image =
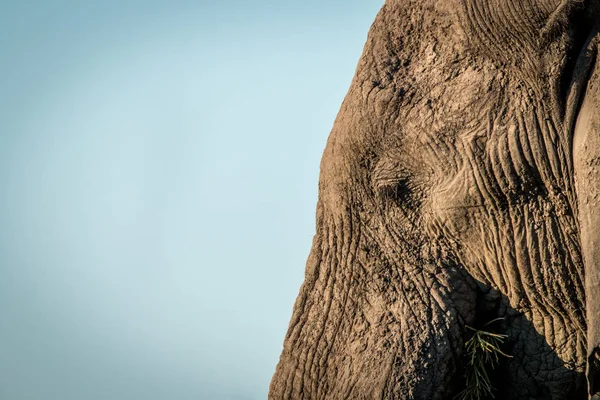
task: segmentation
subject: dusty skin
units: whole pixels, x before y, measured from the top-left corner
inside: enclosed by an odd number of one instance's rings
[[[381,399],[453,399],[465,386],[465,344],[477,329],[487,328],[505,336],[499,365],[489,373],[496,400],[580,400],[600,398],[600,259],[600,65],[596,65],[599,40],[600,0],[387,0],[372,26],[352,83],[336,119],[322,158],[314,242],[269,395],[270,400]]]

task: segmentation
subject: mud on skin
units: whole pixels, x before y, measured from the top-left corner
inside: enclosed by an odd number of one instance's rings
[[[336,119],[321,161],[316,232],[280,359],[270,386],[269,399],[420,399],[451,399],[464,388],[464,345],[474,328],[501,317],[494,330],[507,336],[503,351],[509,354],[491,374],[498,400],[585,400],[600,390],[600,67],[596,66],[600,16],[600,0],[387,0],[372,26],[352,83]]]

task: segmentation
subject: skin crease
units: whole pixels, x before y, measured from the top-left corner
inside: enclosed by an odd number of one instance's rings
[[[600,106],[600,76],[595,68],[599,14],[597,2],[578,0],[387,0],[372,26],[356,74],[336,120],[322,158],[315,234],[304,281],[295,305],[282,354],[271,383],[268,399],[451,399],[466,386],[464,345],[472,333],[467,327],[482,328],[507,335],[499,367],[489,371],[497,399],[586,399],[599,389],[597,353],[600,326],[598,248],[600,204],[596,205],[600,184],[596,171],[600,148],[596,107]]]

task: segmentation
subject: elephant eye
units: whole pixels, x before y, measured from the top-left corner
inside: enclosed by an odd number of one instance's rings
[[[382,198],[387,199],[393,200],[399,204],[405,204],[409,202],[411,198],[411,189],[409,185],[409,179],[405,177],[406,178],[401,178],[388,180],[384,181],[379,181],[376,183],[378,195]]]
[[[378,163],[373,172],[372,179],[372,185],[377,197],[382,201],[395,203],[397,205],[411,208],[415,206],[414,179],[408,171],[400,167],[395,163]]]
[[[425,192],[424,190],[427,173],[427,169],[423,167],[417,167],[417,165],[421,165],[417,157],[411,158],[411,155],[403,152],[394,151],[383,155],[375,162],[371,174],[371,183],[373,191],[377,198],[383,203],[392,206],[396,206],[406,210],[414,210],[419,209]]]

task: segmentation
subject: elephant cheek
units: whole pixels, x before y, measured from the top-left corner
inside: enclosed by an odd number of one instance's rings
[[[590,387],[590,394],[600,393],[600,67],[597,63],[591,73],[575,127],[573,139],[573,161],[578,207],[581,241],[585,270],[586,306],[588,330],[588,379]]]

